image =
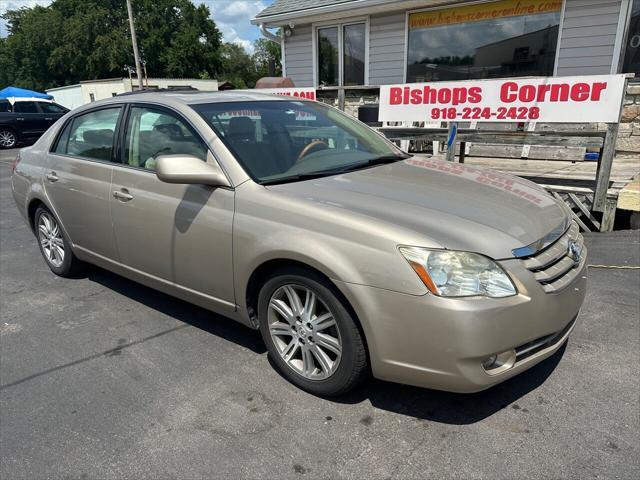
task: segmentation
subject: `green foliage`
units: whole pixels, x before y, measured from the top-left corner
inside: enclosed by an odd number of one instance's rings
[[[228,81],[233,84],[236,88],[253,88],[258,79],[267,76],[281,76],[281,63],[280,44],[266,39],[259,39],[254,42],[254,51],[253,55],[249,55],[240,45],[233,43],[223,43],[221,50],[221,70],[217,80],[224,81]]]
[[[0,86],[11,84],[38,90],[77,83],[82,80],[98,79],[126,76],[124,65],[134,65],[125,0],[55,0],[47,7],[24,8],[6,12],[3,16],[8,23],[8,38],[0,38]],[[224,43],[206,5],[195,6],[190,0],[134,0],[133,5],[139,49],[150,77],[198,78],[228,80],[237,88],[251,88],[260,77],[281,75],[280,47],[278,43],[263,39],[254,41],[254,53],[250,56],[239,44]]]
[[[0,40],[0,85],[13,84],[26,88],[41,89],[77,83],[83,80],[125,76],[124,65],[134,65],[125,0],[55,0],[50,6],[18,9],[6,12],[3,16],[8,24],[9,37]],[[196,6],[188,0],[136,0],[133,4],[137,36],[142,58],[146,61],[148,76],[173,77],[217,78],[221,65],[220,51],[221,35],[210,15],[208,8],[202,5]]]
[[[220,49],[221,63],[221,72],[218,79],[220,81],[228,81],[233,84],[236,88],[246,88],[251,87],[255,84],[256,74],[251,57],[241,46],[235,43],[224,43]]]
[[[253,57],[259,78],[267,76],[272,77],[282,75],[281,58],[281,48],[280,44],[263,38],[260,38],[254,42],[254,53]]]

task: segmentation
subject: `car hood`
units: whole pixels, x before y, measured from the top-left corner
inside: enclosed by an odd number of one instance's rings
[[[513,257],[512,250],[532,244],[553,231],[563,230],[568,226],[569,216],[565,208],[542,188],[526,180],[487,169],[438,160],[413,157],[395,163],[317,179],[273,186],[269,188],[305,201],[345,210],[350,214],[364,215],[377,224],[384,223],[388,228],[415,232],[424,239],[425,246],[478,252],[497,259]],[[398,238],[398,243],[403,243],[407,239]]]

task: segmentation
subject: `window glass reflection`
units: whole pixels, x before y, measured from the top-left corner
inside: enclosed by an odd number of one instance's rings
[[[344,57],[343,61],[344,75],[344,85],[364,85],[365,69],[364,63],[365,49],[365,24],[344,25],[343,36],[343,47]]]
[[[321,28],[317,30],[318,38],[318,78],[319,84],[334,86],[338,85],[339,77],[338,54],[339,56],[338,27],[330,27],[328,28]]]
[[[553,75],[560,12],[540,14],[496,19],[426,28],[410,29],[409,34],[407,81],[412,82],[535,75]]]

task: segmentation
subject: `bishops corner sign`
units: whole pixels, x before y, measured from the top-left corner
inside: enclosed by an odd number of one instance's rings
[[[379,121],[444,121],[509,122],[588,123],[595,122],[618,123],[626,80],[625,75],[596,75],[573,77],[541,77],[420,83],[380,86]]]

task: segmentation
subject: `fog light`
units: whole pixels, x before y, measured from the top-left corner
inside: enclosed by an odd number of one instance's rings
[[[516,357],[515,350],[510,350],[497,354],[492,355],[485,360],[482,365],[486,373],[490,375],[495,375],[503,372],[513,367],[515,363]]]
[[[489,357],[488,357],[482,364],[485,370],[491,369],[494,365],[495,364],[497,359],[497,355],[493,355]]]

